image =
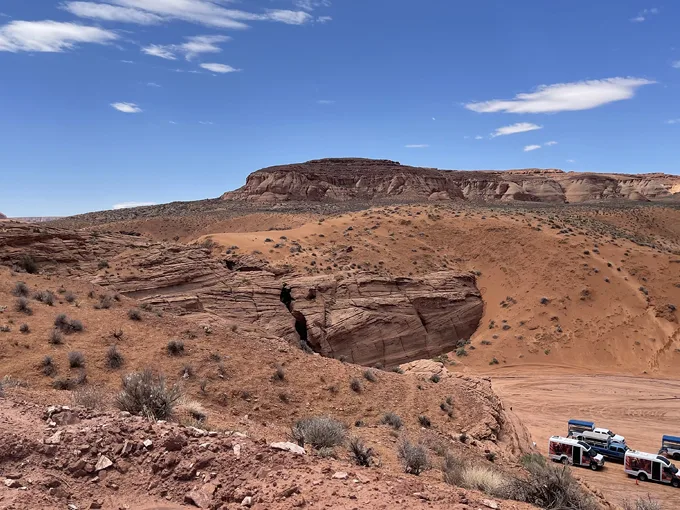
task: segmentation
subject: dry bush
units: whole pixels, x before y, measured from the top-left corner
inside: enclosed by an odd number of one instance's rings
[[[386,424],[392,426],[396,430],[400,429],[403,425],[403,422],[400,416],[392,412],[388,412],[383,416],[381,420],[381,424]]]
[[[21,324],[19,329],[21,333],[26,334],[30,333],[30,329],[29,325],[24,323],[25,324]]]
[[[625,510],[663,510],[659,502],[650,498],[652,497],[648,495],[647,498],[637,498],[634,503],[628,500],[624,501],[623,508]]]
[[[207,412],[201,404],[194,400],[181,398],[177,405],[177,414],[181,423],[194,426],[198,424],[204,424],[207,419]]]
[[[27,273],[34,274],[38,272],[38,267],[36,262],[34,258],[30,255],[24,254],[20,259],[17,266],[22,269]]]
[[[85,363],[85,358],[82,352],[76,351],[72,351],[68,353],[68,359],[70,368],[80,368],[84,367]]]
[[[30,293],[30,291],[28,287],[25,282],[17,282],[12,292],[13,295],[17,297],[27,297]]]
[[[49,306],[53,306],[56,298],[54,294],[48,290],[46,291],[40,291],[34,295],[34,299],[45,304]]]
[[[351,379],[350,384],[350,388],[355,392],[360,394],[363,389],[363,388],[359,379],[355,377]]]
[[[361,439],[355,437],[351,437],[349,443],[349,449],[353,462],[358,465],[368,467],[372,464],[373,450],[370,448],[365,446]]]
[[[122,354],[117,349],[116,345],[112,345],[107,351],[106,356],[106,366],[111,369],[117,369],[121,367],[124,363],[124,358]]]
[[[344,425],[340,422],[330,417],[311,417],[298,420],[291,430],[291,438],[303,447],[306,443],[312,445],[315,449],[336,447],[343,444],[346,437],[346,433]]]
[[[43,374],[50,377],[56,375],[57,371],[51,356],[45,356],[41,362],[41,367]]]
[[[162,375],[155,375],[151,370],[147,369],[141,372],[130,373],[123,378],[122,385],[122,390],[116,397],[116,406],[121,410],[153,420],[165,420],[173,416],[174,409],[182,394],[179,387],[175,385],[168,387]]]
[[[59,314],[55,319],[54,324],[55,328],[66,334],[70,334],[76,332],[81,332],[84,328],[82,322],[78,320],[73,319],[69,319],[65,314]]]
[[[428,459],[426,450],[423,445],[412,443],[407,439],[403,439],[398,446],[398,456],[403,465],[405,472],[411,474],[418,475],[428,468]]]
[[[77,297],[73,292],[69,291],[67,291],[64,296],[65,300],[69,303],[73,303],[76,301]]]
[[[184,354],[184,344],[182,341],[172,340],[167,343],[166,349],[169,355],[174,356],[179,356]]]
[[[368,381],[374,383],[378,380],[376,375],[374,371],[370,369],[366,369],[363,373],[364,378]]]
[[[108,398],[106,393],[102,387],[86,385],[75,389],[72,392],[72,399],[74,404],[77,405],[82,406],[88,409],[97,409],[99,410],[108,408]]]
[[[15,304],[15,308],[17,312],[23,313],[27,315],[32,315],[33,311],[28,301],[25,297],[21,297],[16,300]]]
[[[281,365],[277,365],[275,371],[275,372],[272,377],[273,382],[274,381],[284,381],[285,379],[285,373],[284,369]]]
[[[127,314],[129,319],[135,321],[141,321],[142,319],[141,311],[137,309],[130,309]]]
[[[48,339],[49,344],[54,345],[61,345],[63,342],[63,336],[59,330],[55,329],[53,329],[50,333]]]
[[[108,295],[101,295],[99,298],[99,302],[94,304],[93,308],[98,310],[101,309],[109,309],[113,306],[113,302],[114,300],[112,296]],[[93,294],[92,292],[89,294]]]

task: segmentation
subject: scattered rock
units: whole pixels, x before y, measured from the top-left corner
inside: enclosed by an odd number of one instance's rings
[[[348,473],[339,471],[333,474],[332,479],[346,480],[348,477]]]
[[[101,456],[100,456],[95,466],[95,471],[101,471],[106,469],[112,466],[113,462],[107,457],[103,455]]]
[[[279,450],[288,451],[295,454],[301,455],[305,455],[306,453],[304,448],[294,443],[288,442],[278,442],[270,444],[271,448]]]
[[[482,504],[487,507],[491,509],[496,510],[500,508],[498,503],[492,500],[484,499],[483,501],[482,499]]]

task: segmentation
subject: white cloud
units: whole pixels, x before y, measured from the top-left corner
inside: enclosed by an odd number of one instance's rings
[[[124,202],[113,205],[113,209],[116,210],[139,207],[157,205],[156,202],[139,202],[131,201],[129,202]]]
[[[680,60],[676,60],[671,63],[671,65],[673,68],[680,69]]]
[[[298,8],[309,11],[313,10],[320,7],[328,7],[332,4],[330,0],[294,0],[293,5]]]
[[[23,51],[30,52],[62,52],[73,48],[80,43],[88,43],[105,44],[118,39],[118,35],[114,32],[95,27],[85,26],[74,23],[64,23],[47,20],[45,21],[14,21],[0,27],[0,51],[17,52]]]
[[[671,125],[676,124],[680,124],[680,119],[669,119],[671,120],[667,120],[666,123]]]
[[[135,63],[134,61],[126,60],[121,60],[122,63],[130,64],[134,64]]]
[[[466,108],[473,111],[485,113],[494,112],[519,113],[549,113],[565,111],[574,111],[592,109],[612,102],[634,98],[636,89],[642,86],[657,83],[648,79],[628,77],[628,78],[617,77],[613,78],[538,86],[535,92],[517,94],[513,100],[495,100],[465,104]]]
[[[558,144],[558,142],[556,141],[549,141],[543,144],[546,146],[553,146]]]
[[[148,55],[154,56],[170,60],[176,60],[176,56],[169,50],[165,46],[157,45],[152,45],[142,48],[142,52]]]
[[[330,16],[320,16],[316,18],[316,22],[323,24],[332,21],[333,18]]]
[[[319,100],[316,100],[317,104],[323,105],[327,105],[334,104],[335,102],[335,100],[323,99]]]
[[[528,145],[523,148],[524,152],[528,152],[536,150],[541,148],[541,146],[539,145]]]
[[[242,71],[232,67],[228,65],[216,63],[201,63],[200,67],[209,71],[222,74],[236,72]]]
[[[186,37],[187,41],[178,45],[152,45],[142,48],[142,52],[154,56],[171,60],[176,60],[176,53],[183,54],[187,60],[189,60],[204,53],[218,53],[223,50],[217,44],[230,41],[232,37],[221,35],[202,35],[198,36]]]
[[[204,125],[214,125],[214,122],[210,121],[199,121],[199,124]]]
[[[576,161],[572,159],[568,159],[567,162],[570,163],[575,163]]]
[[[157,88],[161,88],[161,85],[154,82],[149,82],[148,81],[147,86]]]
[[[169,121],[169,124],[175,125],[179,124],[175,121]]]
[[[144,11],[166,18],[180,20],[212,27],[232,29],[244,29],[249,26],[244,21],[272,21],[295,25],[299,25],[311,22],[314,18],[308,12],[277,9],[270,9],[262,13],[255,13],[234,9],[226,9],[221,5],[229,0],[109,0],[109,2],[122,6]]]
[[[475,136],[475,140],[480,140],[484,138],[484,137],[480,135],[476,135],[478,136]]]
[[[427,144],[409,144],[404,146],[406,147],[404,148],[427,148],[430,146]]]
[[[491,137],[503,136],[536,130],[542,129],[544,127],[531,123],[524,122],[497,128],[491,135]]]
[[[140,107],[133,103],[121,102],[116,103],[112,103],[110,106],[119,111],[125,113],[139,113],[143,111]]]
[[[79,1],[70,1],[60,7],[75,15],[80,17],[110,21],[126,22],[146,25],[157,24],[163,22],[164,18],[160,16],[133,8],[116,6],[107,4],[95,3]]]
[[[636,17],[631,18],[630,22],[644,22],[648,17],[648,15],[654,15],[659,14],[660,10],[657,8],[648,8],[650,9],[645,9],[640,12]]]

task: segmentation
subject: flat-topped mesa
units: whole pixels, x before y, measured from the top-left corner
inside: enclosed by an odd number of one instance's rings
[[[352,158],[333,158],[265,168],[250,174],[242,188],[223,194],[222,200],[243,200],[261,202],[305,201],[322,202],[326,201],[373,200],[433,201],[448,200],[547,202],[568,203],[615,199],[645,201],[673,198],[680,198],[680,176],[661,174],[602,174],[567,172],[557,169],[520,169],[501,171],[485,170],[465,171],[405,166],[393,161]]]

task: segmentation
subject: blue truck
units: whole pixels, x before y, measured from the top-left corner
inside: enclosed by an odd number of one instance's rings
[[[624,443],[610,441],[606,444],[592,442],[588,442],[592,449],[603,456],[606,460],[623,463],[625,458],[625,453],[629,450],[628,446]]]

